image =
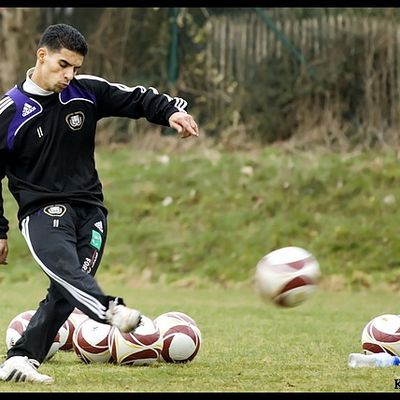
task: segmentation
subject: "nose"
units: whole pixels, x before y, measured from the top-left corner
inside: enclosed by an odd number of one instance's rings
[[[70,68],[65,69],[65,73],[64,75],[67,80],[70,81],[72,80],[74,75],[74,71],[72,67]]]

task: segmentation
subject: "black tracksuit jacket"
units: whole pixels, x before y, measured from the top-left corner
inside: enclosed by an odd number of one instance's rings
[[[160,94],[154,89],[141,86],[129,87],[122,84],[111,83],[99,77],[88,75],[78,75],[73,79],[68,87],[61,92],[46,96],[34,95],[23,91],[22,82],[6,93],[0,100],[0,239],[7,238],[8,221],[4,214],[1,181],[7,175],[10,191],[18,203],[18,221],[43,206],[60,202],[67,202],[73,204],[90,204],[99,206],[104,208],[102,186],[96,170],[94,157],[96,124],[100,119],[113,116],[137,119],[144,117],[150,122],[168,127],[168,118],[176,111],[186,112],[187,102],[181,98]]]

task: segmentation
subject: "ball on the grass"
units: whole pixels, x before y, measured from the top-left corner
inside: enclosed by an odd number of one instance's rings
[[[108,342],[112,327],[107,324],[100,323],[90,318],[87,318],[78,325],[74,332],[72,340],[73,345],[73,349],[75,353],[81,361],[87,364],[94,363],[105,363],[113,361],[108,346]]]
[[[364,354],[368,354],[384,352],[388,353],[388,354],[400,356],[400,316],[395,314],[384,314],[375,317],[367,323],[363,329],[361,336],[361,343]]]
[[[18,314],[10,321],[6,330],[6,346],[8,351],[19,339],[23,333],[26,329],[32,317],[36,312],[36,310],[28,310]],[[53,343],[50,348],[44,360],[50,360],[54,355],[65,342],[67,335],[65,328],[62,326],[56,336]]]
[[[192,317],[180,312],[168,312],[158,316],[154,321],[160,332],[162,345],[161,347],[159,360],[168,363],[183,363],[192,361],[197,355],[201,347],[202,341],[201,331]]]
[[[158,361],[159,354],[161,346],[160,343],[160,333],[153,320],[143,315],[139,325],[134,331],[126,333],[121,332],[118,328],[113,328],[109,338],[108,346],[114,362],[121,365],[148,365]]]

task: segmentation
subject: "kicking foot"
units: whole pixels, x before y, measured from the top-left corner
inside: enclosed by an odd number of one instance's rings
[[[108,322],[113,326],[117,327],[121,332],[131,332],[137,328],[141,321],[141,313],[137,310],[129,308],[121,304],[117,304],[111,300],[109,309],[107,313]]]

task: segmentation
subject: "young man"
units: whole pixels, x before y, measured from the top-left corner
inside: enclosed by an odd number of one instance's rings
[[[35,67],[28,70],[24,81],[10,89],[0,100],[0,264],[7,264],[8,247],[7,243],[8,221],[4,215],[1,181],[7,175],[10,191],[18,203],[18,218],[21,231],[35,260],[50,280],[47,296],[41,301],[24,334],[8,352],[6,359],[0,367],[0,380],[52,383],[54,378],[39,373],[37,369],[43,361],[59,329],[75,307],[100,323],[107,323],[125,332],[134,330],[140,323],[140,311],[126,307],[121,298],[104,294],[94,278],[103,254],[107,233],[107,211],[103,203],[102,187],[95,166],[94,154],[96,122],[102,118],[113,116],[135,118],[144,118],[153,123],[174,128],[182,138],[199,135],[197,124],[185,109],[187,104],[185,100],[158,93],[154,88],[132,87],[111,83],[99,77],[87,75],[76,75],[87,53],[87,43],[81,33],[69,25],[58,24],[49,26],[42,35],[37,49]]]

